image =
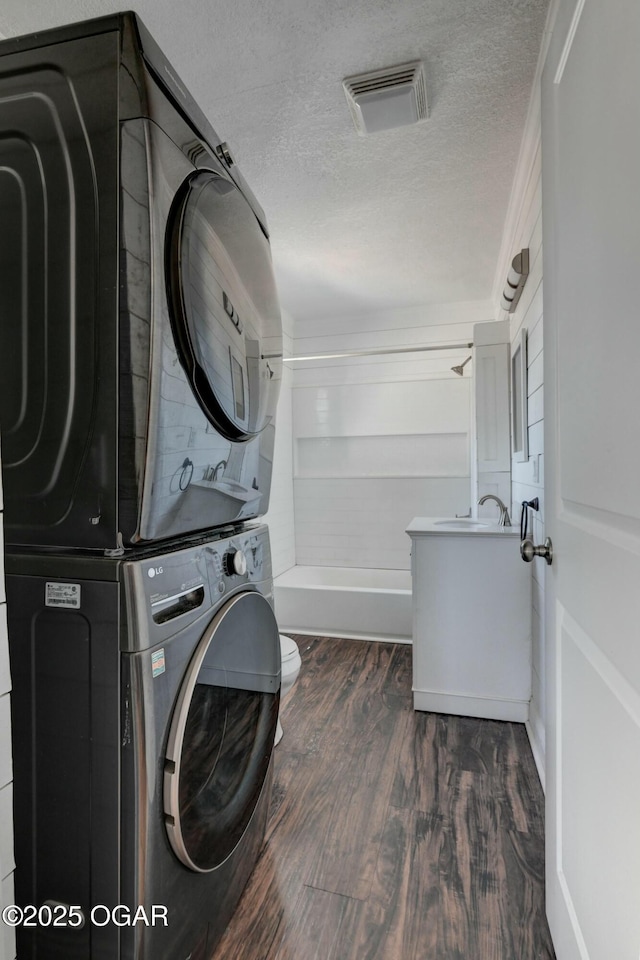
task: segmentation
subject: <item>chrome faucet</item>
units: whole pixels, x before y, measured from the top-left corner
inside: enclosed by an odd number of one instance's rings
[[[215,467],[213,471],[213,475],[212,479],[214,481],[218,479],[218,471],[220,470],[222,476],[227,465],[227,461],[223,459],[223,460],[219,461]]]
[[[500,509],[499,526],[511,526],[511,522],[508,510],[506,506],[498,496],[492,494],[488,494],[483,496],[477,501],[478,505],[483,505],[488,500],[494,500]]]
[[[218,478],[219,470],[222,476],[227,465],[227,461],[223,459],[217,463],[215,467],[210,465],[205,468],[203,474],[203,480],[210,482],[215,482]]]

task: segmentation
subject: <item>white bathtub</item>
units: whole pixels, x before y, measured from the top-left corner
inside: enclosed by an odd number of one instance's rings
[[[411,577],[410,571],[297,565],[276,578],[274,584],[275,610],[281,631],[302,634],[410,643],[412,634]]]

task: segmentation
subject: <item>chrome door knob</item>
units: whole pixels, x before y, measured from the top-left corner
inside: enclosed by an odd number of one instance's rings
[[[532,562],[535,556],[543,557],[546,561],[548,565],[551,565],[553,558],[553,547],[551,539],[547,537],[542,545],[534,545],[532,541],[528,539],[521,541],[520,550],[522,559],[526,562]]]

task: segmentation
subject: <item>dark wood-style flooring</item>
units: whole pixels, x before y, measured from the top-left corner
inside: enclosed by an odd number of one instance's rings
[[[300,677],[283,710],[284,737],[276,750],[274,792],[266,846],[213,960],[553,960],[554,954],[544,913],[543,796],[523,725],[413,712],[411,692],[411,650],[409,646],[296,636],[303,662]]]

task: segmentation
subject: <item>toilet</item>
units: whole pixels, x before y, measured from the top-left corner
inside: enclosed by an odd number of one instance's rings
[[[301,658],[296,643],[290,637],[280,634],[281,660],[281,688],[280,703],[290,691],[295,683],[299,673],[301,665]],[[274,746],[278,744],[283,734],[282,726],[278,717]]]

